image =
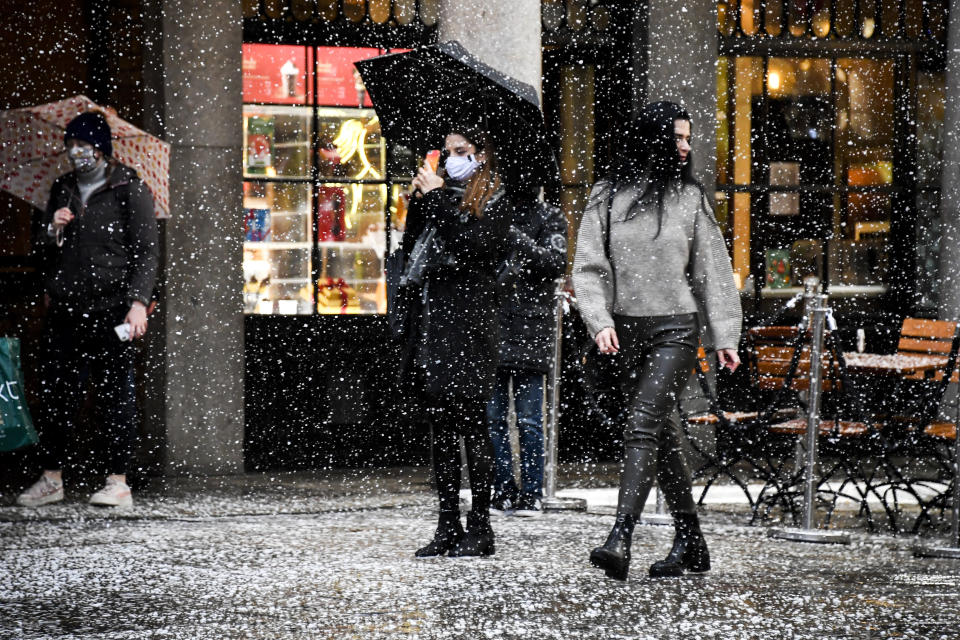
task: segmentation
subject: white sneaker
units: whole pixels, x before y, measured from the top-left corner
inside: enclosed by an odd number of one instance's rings
[[[52,480],[45,475],[41,475],[40,479],[19,495],[16,501],[20,506],[35,507],[62,501],[64,497],[63,483],[61,482]]]
[[[127,484],[116,479],[108,478],[104,487],[92,495],[89,500],[90,505],[105,506],[131,507],[133,503],[131,491]]]

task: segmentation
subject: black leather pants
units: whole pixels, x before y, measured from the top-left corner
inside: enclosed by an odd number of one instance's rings
[[[627,403],[624,437],[625,452],[617,514],[639,514],[647,498],[655,476],[672,513],[695,513],[690,476],[683,451],[683,436],[677,410],[677,400],[695,365],[699,334],[697,314],[684,314],[672,316],[632,317],[615,316],[615,325],[620,347],[620,363],[624,396]]]

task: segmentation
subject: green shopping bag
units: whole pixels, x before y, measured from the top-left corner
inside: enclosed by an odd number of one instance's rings
[[[0,337],[0,451],[10,451],[37,442],[38,438],[25,400],[24,381],[20,359],[20,342],[18,338]]]

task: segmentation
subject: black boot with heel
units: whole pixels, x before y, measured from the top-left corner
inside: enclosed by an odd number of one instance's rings
[[[432,541],[427,545],[415,551],[415,557],[421,558],[445,555],[450,551],[455,548],[465,535],[461,524],[459,511],[441,511],[436,532]]]
[[[491,556],[495,553],[494,533],[490,524],[489,512],[479,513],[470,511],[467,515],[467,529],[465,534],[459,542],[449,553],[449,557],[462,557]]]
[[[636,521],[636,517],[631,514],[617,514],[614,525],[604,545],[593,549],[590,555],[590,563],[599,568],[604,569],[606,576],[620,580],[626,580],[630,564],[632,536]]]
[[[673,546],[666,558],[653,564],[649,570],[649,576],[654,577],[680,577],[687,571],[695,573],[702,573],[710,570],[710,558],[706,543],[701,531],[698,517],[696,513],[679,513],[674,515],[675,531],[676,531]]]

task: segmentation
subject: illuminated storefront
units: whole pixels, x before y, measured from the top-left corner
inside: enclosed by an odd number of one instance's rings
[[[245,43],[243,60],[244,94],[244,292],[245,313],[274,314],[384,314],[386,303],[382,266],[387,238],[386,212],[397,208],[400,185],[388,179],[386,145],[380,135],[378,121],[352,65],[355,61],[384,53],[378,48],[289,46]]]
[[[391,390],[396,362],[387,335],[384,256],[404,225],[405,209],[400,193],[414,172],[415,158],[381,138],[377,116],[353,65],[355,61],[432,42],[437,18],[437,3],[394,0],[280,3],[244,2],[242,183],[243,253],[243,290],[235,293],[242,298],[245,317],[245,458],[249,468],[335,465],[410,459],[409,448],[426,450],[410,426],[400,442]]]
[[[734,268],[750,296],[764,309],[800,290],[804,276],[817,275],[823,282],[835,308],[849,313],[882,316],[935,313],[939,197],[947,5],[946,1],[816,0],[746,0],[718,3],[720,53],[717,86],[718,142],[717,165],[718,211],[729,230]]]

